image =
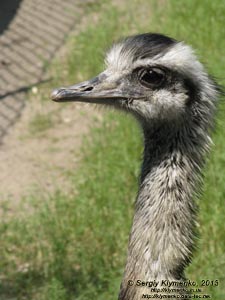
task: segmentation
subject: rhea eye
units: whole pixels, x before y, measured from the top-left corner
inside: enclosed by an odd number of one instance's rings
[[[138,74],[139,80],[141,84],[147,87],[154,88],[158,87],[164,82],[165,78],[165,72],[162,70],[158,68],[153,68],[149,69],[144,69],[140,70]]]

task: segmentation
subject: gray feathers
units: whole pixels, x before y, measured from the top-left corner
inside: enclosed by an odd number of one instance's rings
[[[127,283],[129,279],[135,282],[139,279],[146,281],[167,279],[180,281],[184,280],[184,268],[190,262],[194,245],[194,236],[196,221],[196,205],[194,201],[201,184],[201,172],[211,141],[209,134],[213,121],[217,96],[217,88],[195,56],[191,48],[182,43],[160,35],[146,34],[126,39],[113,47],[107,58],[108,68],[122,74],[132,73],[136,68],[157,66],[166,69],[166,84],[157,89],[148,90],[145,101],[133,101],[129,109],[139,120],[143,128],[145,149],[139,189],[129,245],[127,262],[119,298],[121,300],[134,300],[141,299],[142,294],[151,294],[148,288],[129,287]]]
[[[177,41],[169,37],[160,34],[152,33],[145,33],[140,35],[132,36],[128,37],[121,41],[122,47],[121,52],[126,52],[128,48],[130,52],[130,50],[132,50],[133,56],[133,62],[140,59],[150,58],[160,54],[162,55],[171,47],[177,43]]]

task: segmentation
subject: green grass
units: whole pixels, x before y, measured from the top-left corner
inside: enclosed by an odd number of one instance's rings
[[[30,133],[33,134],[37,134],[41,133],[45,131],[53,126],[53,121],[50,115],[47,114],[47,115],[39,113],[37,113],[32,120],[29,125]]]
[[[0,245],[0,299],[17,299],[60,300],[85,299],[111,300],[116,299],[125,261],[126,250],[137,188],[137,180],[141,155],[141,135],[135,121],[117,112],[107,112],[101,128],[92,129],[91,137],[84,141],[82,148],[83,160],[78,171],[68,176],[68,180],[72,181],[75,187],[70,196],[65,196],[62,187],[52,195],[47,195],[40,199],[33,197],[23,200],[33,204],[34,209],[32,214],[20,219],[16,218],[1,222],[0,229],[1,240]],[[167,1],[134,1],[126,7],[126,14],[113,7],[100,9],[100,18],[96,26],[89,26],[86,30],[68,42],[71,52],[66,63],[67,74],[63,81],[68,84],[91,77],[102,70],[103,51],[119,36],[142,31],[159,31],[185,41],[195,47],[202,60],[206,62],[210,71],[219,78],[219,83],[224,83],[223,77],[224,61],[223,50],[225,46],[224,22],[225,6],[224,1],[199,1],[195,0],[183,1]],[[207,288],[213,300],[221,300],[225,293],[224,266],[225,257],[224,228],[223,222],[225,213],[224,201],[225,197],[225,180],[224,167],[225,163],[224,122],[224,105],[221,104],[217,129],[213,139],[215,144],[205,174],[205,190],[200,202],[200,240],[192,264],[188,270],[188,277],[193,280],[210,279],[220,279],[220,288]],[[44,121],[44,125],[35,124],[34,128],[44,128],[50,125]],[[57,81],[62,80],[62,76],[58,74]]]

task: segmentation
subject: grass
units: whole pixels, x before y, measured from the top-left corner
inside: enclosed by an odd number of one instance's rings
[[[0,299],[11,299],[54,300],[90,299],[107,300],[116,299],[125,261],[126,250],[137,186],[137,180],[141,155],[141,136],[138,128],[134,121],[116,112],[107,112],[101,128],[93,128],[90,136],[82,146],[83,160],[78,172],[67,176],[73,182],[76,190],[72,191],[70,196],[65,196],[61,189],[40,199],[33,197],[24,200],[31,202],[34,208],[32,215],[21,219],[14,218],[1,223],[0,228],[1,241],[0,246]],[[159,31],[185,41],[196,48],[200,57],[206,61],[209,70],[220,79],[220,84],[224,83],[223,76],[224,55],[222,50],[225,48],[223,19],[225,11],[224,1],[171,0],[167,1],[134,1],[126,7],[126,14],[113,7],[101,8],[99,22],[94,26],[90,26],[76,37],[68,41],[72,51],[67,60],[67,74],[63,81],[70,83],[92,76],[102,70],[103,49],[108,47],[119,36],[142,31]],[[192,280],[211,279],[220,279],[220,288],[211,287],[206,290],[214,300],[220,300],[225,293],[223,268],[225,259],[224,226],[223,222],[225,213],[224,201],[225,197],[225,178],[224,169],[225,157],[223,133],[224,129],[224,105],[221,103],[217,130],[213,138],[215,144],[205,172],[205,190],[200,202],[200,225],[199,230],[201,238],[192,264],[189,268],[187,274]],[[43,126],[34,122],[34,128],[40,130],[50,127],[44,116]],[[58,80],[63,79],[58,75]]]
[[[29,127],[30,131],[31,134],[35,134],[40,133],[45,131],[53,126],[53,119],[52,121],[51,116],[42,114],[41,113],[37,113],[33,118],[31,122]]]

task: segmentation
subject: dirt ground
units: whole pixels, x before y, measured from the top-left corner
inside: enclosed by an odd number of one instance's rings
[[[75,152],[79,150],[82,140],[82,136],[87,134],[89,126],[94,122],[94,117],[100,118],[99,113],[88,106],[82,108],[79,104],[65,105],[57,114],[57,124],[47,130],[42,134],[36,134],[28,133],[30,124],[34,115],[38,113],[47,115],[51,111],[57,110],[53,107],[61,104],[49,103],[45,105],[40,105],[40,102],[32,101],[25,109],[20,119],[14,128],[12,128],[7,137],[5,137],[3,145],[0,148],[0,162],[1,166],[0,181],[1,182],[0,191],[1,198],[11,200],[14,202],[13,206],[24,196],[42,192],[49,193],[55,190],[60,186],[63,186],[66,192],[70,190],[69,183],[65,172],[74,169],[79,159]]]

